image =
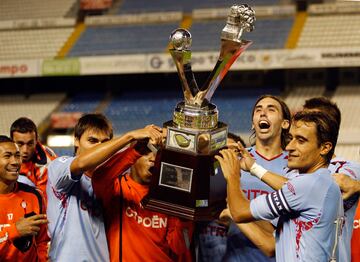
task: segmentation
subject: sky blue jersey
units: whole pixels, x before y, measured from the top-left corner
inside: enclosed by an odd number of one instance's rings
[[[261,251],[248,239],[247,239],[237,227],[235,223],[232,223],[229,230],[227,244],[227,249],[224,261],[241,261],[254,262],[275,261],[275,258],[269,258]],[[248,172],[241,171],[241,188],[248,199],[251,200],[261,195],[267,194],[274,191],[273,189],[256,177],[253,176]],[[288,154],[284,151],[271,159],[266,158],[257,152],[255,146],[254,146],[247,149],[256,162],[268,170],[278,174],[284,174],[284,169],[287,165]]]
[[[63,157],[56,158],[48,165],[48,175],[47,194],[48,198],[47,215],[49,222],[48,228],[51,239],[50,256],[50,261],[100,261],[109,261],[109,255],[104,225],[103,214],[100,203],[96,199],[93,190],[90,178],[84,175],[76,177],[72,177],[70,170],[70,166],[75,157]]]
[[[344,209],[345,213],[344,217],[345,221],[342,230],[341,239],[339,242],[339,261],[351,261],[351,239],[352,235],[354,218],[356,210],[358,203],[359,195],[357,194],[349,198],[348,200],[344,201]],[[332,174],[337,173],[341,173],[347,175],[355,180],[360,180],[360,165],[354,162],[348,161],[340,157],[336,157],[332,159],[328,168]]]
[[[320,262],[329,261],[333,250],[336,234],[336,226],[334,222],[340,217],[343,217],[343,203],[340,190],[330,175],[330,170],[321,168],[311,174],[300,174],[291,177],[287,183],[279,190],[267,195],[260,196],[250,202],[250,207],[253,217],[258,220],[272,220],[279,217],[276,233],[276,262],[299,261],[318,261]]]

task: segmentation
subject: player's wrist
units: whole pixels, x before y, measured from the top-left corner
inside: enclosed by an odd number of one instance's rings
[[[259,178],[261,180],[262,178],[268,170],[264,168],[260,165],[255,162],[254,162],[250,169],[250,171],[251,175],[255,176]]]

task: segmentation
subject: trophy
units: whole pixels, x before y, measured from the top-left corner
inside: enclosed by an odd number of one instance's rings
[[[177,104],[173,114],[173,120],[164,123],[164,127],[168,129],[165,146],[158,151],[152,172],[153,176],[151,181],[149,193],[142,201],[143,206],[148,209],[191,220],[199,221],[213,220],[226,205],[226,182],[219,170],[219,164],[215,161],[214,156],[218,151],[226,146],[228,128],[226,124],[218,121],[218,111],[216,106],[210,102],[214,92],[232,65],[239,56],[252,42],[240,38],[244,31],[250,32],[254,29],[255,13],[252,8],[245,4],[240,5],[233,5],[228,16],[226,25],[221,32],[221,48],[218,60],[213,70],[204,85],[199,88],[195,79],[191,66],[191,46],[192,38],[190,32],[184,29],[177,29],[170,34],[170,42],[172,47],[169,51],[175,63],[181,83],[185,100]]]

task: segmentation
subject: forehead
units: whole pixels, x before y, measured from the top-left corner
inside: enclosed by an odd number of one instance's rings
[[[300,135],[304,137],[308,137],[315,136],[316,138],[316,127],[315,123],[311,122],[305,122],[300,120],[298,121],[293,121],[293,122],[290,128],[290,134],[294,136],[296,135]]]
[[[15,131],[13,134],[13,139],[16,140],[26,141],[33,140],[36,138],[36,135],[34,131],[30,132],[22,133]]]
[[[3,142],[1,143],[0,144],[0,153],[10,152],[14,153],[18,151],[18,149],[14,143],[10,142]]]
[[[281,107],[280,103],[276,100],[273,98],[268,97],[264,98],[258,102],[255,106],[256,107],[264,107],[264,108],[269,106],[273,106],[280,109]]]
[[[110,137],[110,135],[106,131],[93,128],[85,130],[85,131],[81,137],[82,139],[83,137],[86,138],[91,137],[96,138],[100,140],[105,139],[109,139]]]

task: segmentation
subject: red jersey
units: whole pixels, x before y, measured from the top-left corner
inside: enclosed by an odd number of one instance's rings
[[[58,156],[49,148],[45,146],[38,142],[36,146],[34,155],[31,161],[22,163],[21,168],[19,172],[20,174],[25,176],[34,183],[35,186],[41,190],[44,195],[46,200],[46,195],[47,173],[47,165]]]
[[[160,213],[147,210],[142,207],[140,202],[147,193],[150,187],[136,183],[127,173],[125,176],[119,177],[122,173],[130,167],[141,156],[133,149],[131,148],[123,152],[117,154],[101,167],[95,171],[92,178],[93,186],[96,195],[101,200],[105,210],[105,224],[108,243],[110,251],[110,260],[114,262],[119,260],[120,254],[120,233],[122,236],[122,261],[128,262],[137,261],[173,261],[182,257],[188,250],[184,236],[185,230],[189,235],[190,240],[192,232],[192,222],[183,223],[180,219]],[[122,217],[120,220],[120,213]]]
[[[43,214],[46,212],[42,195],[35,189],[27,185],[21,183],[17,183],[14,192],[7,194],[0,194],[0,261],[12,261],[10,262],[25,261],[33,262],[42,261],[47,261],[47,245],[50,239],[47,234],[47,225],[41,225],[37,236],[20,237],[15,225],[16,222],[26,214],[32,213]]]
[[[353,230],[352,238],[351,243],[351,261],[354,262],[360,262],[360,205],[358,205],[354,219]]]

